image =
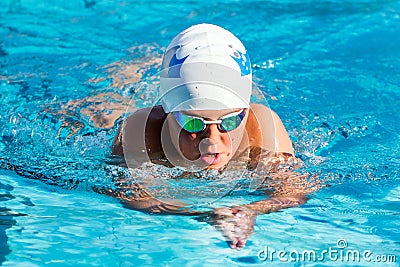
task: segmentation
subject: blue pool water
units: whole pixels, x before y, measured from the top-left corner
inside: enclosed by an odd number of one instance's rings
[[[0,266],[264,266],[271,262],[271,256],[263,261],[266,249],[290,251],[314,250],[318,253],[331,248],[343,252],[354,250],[372,253],[371,260],[380,255],[384,262],[348,261],[326,257],[321,261],[301,261],[285,263],[275,255],[272,265],[297,266],[398,266],[400,259],[400,125],[400,2],[379,0],[365,1],[180,1],[176,3],[165,1],[145,1],[73,0],[67,1],[1,0],[0,8]],[[258,217],[255,232],[243,250],[231,250],[213,227],[191,217],[150,215],[124,208],[118,200],[93,192],[92,186],[109,186],[121,170],[109,156],[109,148],[118,126],[92,120],[89,116],[111,111],[127,105],[118,95],[134,100],[136,107],[151,105],[157,86],[157,69],[162,52],[174,35],[188,26],[203,22],[218,24],[238,35],[249,51],[253,64],[255,80],[270,105],[281,117],[295,145],[297,156],[305,161],[307,171],[318,174],[330,185],[312,194],[306,205]],[[97,110],[92,107],[110,98],[113,105]],[[239,196],[241,202],[249,202],[251,197]],[[390,256],[396,256],[397,262],[389,262]]]

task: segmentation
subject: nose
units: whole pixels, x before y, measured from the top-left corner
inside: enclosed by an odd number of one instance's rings
[[[202,142],[205,144],[212,145],[218,144],[220,140],[220,137],[221,133],[218,128],[217,124],[211,124],[207,126],[208,127],[204,130],[204,134]]]
[[[215,153],[217,149],[217,145],[220,141],[220,134],[221,134],[216,124],[212,124],[207,126],[207,128],[202,132],[204,133],[199,144],[199,149],[201,154],[210,153]]]

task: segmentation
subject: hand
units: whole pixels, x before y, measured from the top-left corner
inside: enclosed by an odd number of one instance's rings
[[[218,208],[213,210],[210,215],[213,225],[220,231],[221,231],[227,242],[231,248],[239,249],[245,246],[247,240],[253,232],[256,219],[256,213],[248,209],[238,206],[228,208]]]

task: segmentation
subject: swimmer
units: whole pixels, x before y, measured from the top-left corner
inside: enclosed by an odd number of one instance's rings
[[[112,154],[123,156],[128,167],[136,167],[147,161],[171,167],[196,167],[200,169],[223,171],[231,161],[240,160],[246,155],[247,168],[255,171],[266,166],[263,162],[275,163],[296,162],[292,144],[281,120],[275,112],[261,104],[250,103],[252,88],[252,71],[249,56],[241,41],[228,31],[218,26],[209,24],[199,24],[184,30],[175,37],[165,51],[163,58],[160,85],[160,105],[138,110],[125,119],[112,145]],[[256,216],[305,203],[307,190],[298,189],[276,194],[264,200],[238,206],[216,208],[211,212],[202,214],[205,219],[221,231],[232,248],[242,248],[253,231]],[[114,196],[121,198],[131,208],[145,212],[202,215],[172,202],[167,203],[153,198],[137,185],[131,185],[142,192],[133,199],[120,192],[113,192]],[[269,176],[282,176],[282,172],[276,168],[271,168]]]

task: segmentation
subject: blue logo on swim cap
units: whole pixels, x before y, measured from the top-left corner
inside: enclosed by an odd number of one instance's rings
[[[186,56],[181,59],[178,59],[176,55],[176,51],[181,47],[179,46],[174,48],[173,48],[170,50],[175,49],[174,54],[170,61],[168,71],[168,77],[171,78],[181,78],[180,74],[180,70],[182,65],[189,55]]]
[[[251,73],[251,70],[250,59],[246,52],[245,54],[242,53],[238,50],[236,50],[231,56],[236,62],[239,66],[241,71],[241,76],[245,76]]]

